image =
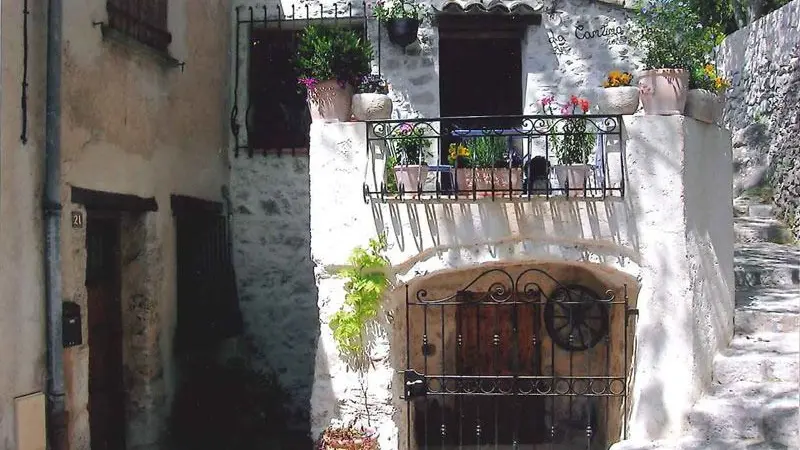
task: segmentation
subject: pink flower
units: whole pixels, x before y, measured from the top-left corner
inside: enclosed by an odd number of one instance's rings
[[[541,102],[543,106],[547,106],[554,102],[554,96],[550,95],[552,96],[543,97],[540,101]]]
[[[315,87],[317,83],[317,79],[310,77],[299,77],[298,79],[298,83],[303,84],[307,89],[311,89]]]
[[[400,133],[406,134],[411,132],[413,128],[413,126],[409,123],[403,123],[400,127],[399,129]]]

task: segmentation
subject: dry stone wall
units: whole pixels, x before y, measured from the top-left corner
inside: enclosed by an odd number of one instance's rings
[[[726,125],[733,133],[735,183],[733,193],[738,194],[745,190],[766,184],[772,187],[774,198],[781,215],[792,227],[796,236],[800,231],[800,0],[794,1],[751,25],[727,37],[718,50],[717,61],[723,72],[732,79],[732,87],[728,94],[724,119]]]

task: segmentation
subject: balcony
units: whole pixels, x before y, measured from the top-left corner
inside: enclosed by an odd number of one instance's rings
[[[602,200],[611,197],[623,197],[625,193],[622,115],[522,115],[511,116],[457,117],[367,121],[366,126],[366,142],[370,159],[374,162],[371,177],[363,186],[365,202],[386,202],[515,201],[535,198],[572,197]]]

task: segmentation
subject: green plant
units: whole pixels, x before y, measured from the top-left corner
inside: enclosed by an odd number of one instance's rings
[[[396,155],[390,154],[386,160],[386,188],[387,192],[392,193],[398,193],[398,189],[395,171],[394,169],[398,163],[398,159]]]
[[[704,64],[702,65],[695,65],[690,72],[690,89],[704,89],[718,94],[723,92],[731,86],[729,80],[717,74],[716,67],[712,64]]]
[[[572,95],[569,102],[561,106],[560,110],[561,118],[550,121],[550,129],[554,132],[546,136],[557,158],[559,164],[565,165],[576,164],[587,164],[596,142],[595,134],[587,130],[594,126],[590,120],[579,116],[586,114],[590,108],[590,102],[585,99]],[[545,113],[549,115],[555,115],[554,109],[557,105],[553,96],[547,96],[540,101]]]
[[[690,70],[704,60],[714,47],[716,30],[702,27],[698,13],[690,8],[686,0],[641,0],[639,4],[640,8],[634,19],[635,25],[632,29],[634,42],[640,42],[645,52],[644,63],[647,69],[669,68]]]
[[[406,165],[418,165],[423,163],[425,158],[431,156],[428,147],[430,144],[430,139],[426,138],[424,128],[430,126],[424,123],[413,124],[411,123],[403,123],[393,134],[392,141],[394,145],[399,163]]]
[[[393,19],[409,19],[420,20],[423,14],[422,5],[418,5],[411,1],[405,0],[378,0],[373,8],[373,12],[375,16],[380,22],[385,23]]]
[[[370,66],[373,55],[373,50],[370,42],[361,38],[356,31],[338,27],[311,25],[303,30],[300,34],[297,52],[294,62],[299,75],[298,81],[307,88],[311,88],[319,82],[334,79],[343,85],[347,83],[357,87],[363,78],[372,71]]]
[[[386,236],[382,234],[370,241],[367,249],[360,247],[354,249],[348,261],[349,267],[341,271],[340,275],[348,280],[345,285],[346,296],[343,307],[333,315],[330,324],[338,348],[341,353],[356,356],[364,356],[365,349],[364,338],[367,324],[375,318],[379,311],[383,294],[389,283],[385,270],[389,265],[389,261],[383,254],[387,246]]]
[[[508,153],[508,141],[506,137],[498,136],[482,136],[478,137],[465,139],[465,143],[470,152],[470,167],[482,168],[504,167],[508,164],[504,163]]]

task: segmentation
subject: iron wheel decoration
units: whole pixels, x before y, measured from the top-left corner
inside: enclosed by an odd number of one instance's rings
[[[545,326],[553,342],[560,347],[569,351],[584,351],[592,348],[609,334],[609,326],[608,299],[603,299],[588,288],[578,285],[568,285],[570,286],[559,287],[547,301],[544,308],[544,316]]]

